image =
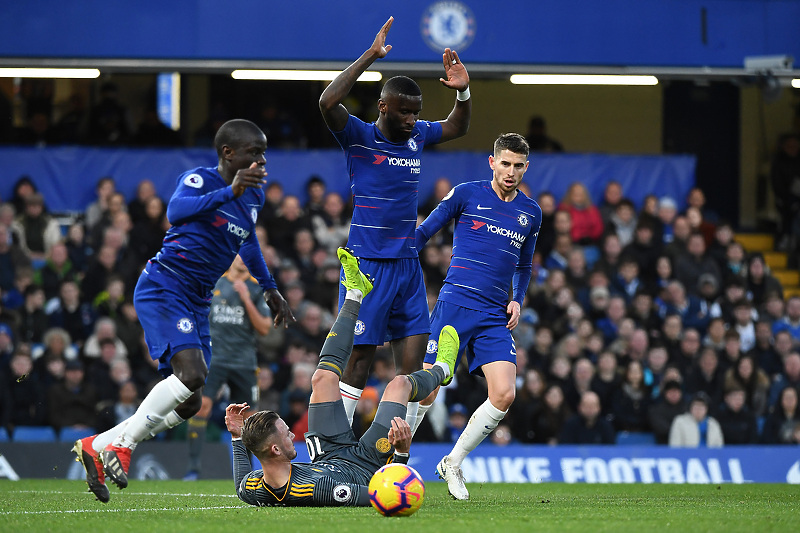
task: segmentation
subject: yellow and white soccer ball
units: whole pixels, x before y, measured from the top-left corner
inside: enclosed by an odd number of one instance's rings
[[[423,480],[417,471],[411,467],[403,464],[393,463],[381,467],[372,477],[368,487],[371,505],[383,516],[409,516],[416,512],[423,503],[425,488]]]

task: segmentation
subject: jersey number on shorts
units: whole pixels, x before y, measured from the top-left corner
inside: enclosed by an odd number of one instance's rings
[[[311,437],[306,437],[305,441],[309,455],[311,461],[313,461],[318,457],[325,453],[321,448],[321,444],[319,438],[315,436]]]

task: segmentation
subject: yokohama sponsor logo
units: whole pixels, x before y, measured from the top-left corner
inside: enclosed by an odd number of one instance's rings
[[[408,158],[388,157],[387,159],[389,166],[410,167],[420,167],[421,160],[417,158]]]
[[[247,239],[250,233],[249,231],[231,222],[227,222],[227,230],[231,233],[242,239]]]
[[[520,242],[524,242],[526,238],[525,236],[515,231],[510,230],[490,224],[486,225],[488,231],[491,233],[497,234],[504,237],[509,237],[515,240]]]

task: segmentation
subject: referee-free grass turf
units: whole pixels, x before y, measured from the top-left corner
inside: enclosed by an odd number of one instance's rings
[[[495,533],[557,531],[561,532],[630,531],[650,533],[656,531],[696,532],[701,531],[747,532],[778,531],[800,531],[800,487],[780,484],[717,485],[593,484],[468,484],[472,499],[466,503],[451,500],[443,483],[427,483],[424,504],[415,515],[405,518],[383,518],[371,508],[257,508],[244,505],[233,495],[233,481],[133,481],[124,492],[111,487],[111,500],[107,505],[96,501],[82,481],[50,480],[2,481],[0,485],[0,532],[59,531],[78,533],[144,531],[205,532],[258,531],[265,533],[321,533],[342,532],[377,533],[385,531],[455,533]]]

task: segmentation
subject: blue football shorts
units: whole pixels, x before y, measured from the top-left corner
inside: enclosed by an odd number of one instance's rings
[[[431,330],[427,300],[422,271],[418,258],[380,260],[372,259],[359,259],[361,271],[375,278],[374,288],[362,302],[355,328],[355,345],[365,345],[380,346],[389,341],[419,334],[429,334]],[[346,293],[344,286],[340,284],[339,299],[339,310],[343,304]]]
[[[436,360],[439,334],[445,325],[453,325],[459,336],[460,346],[456,366],[460,361],[466,351],[470,373],[482,375],[481,367],[485,364],[498,361],[507,361],[516,364],[516,350],[514,340],[510,330],[506,328],[508,320],[504,315],[491,314],[466,308],[439,300],[436,304],[431,315],[431,337],[428,343],[424,363],[434,364]]]
[[[134,293],[134,305],[145,334],[145,339],[152,359],[159,361],[159,371],[165,378],[172,373],[170,360],[174,354],[184,349],[197,348],[202,350],[207,368],[211,360],[211,341],[208,317],[210,309],[210,300],[196,294],[187,294],[182,282],[158,263],[148,262],[137,283]]]

